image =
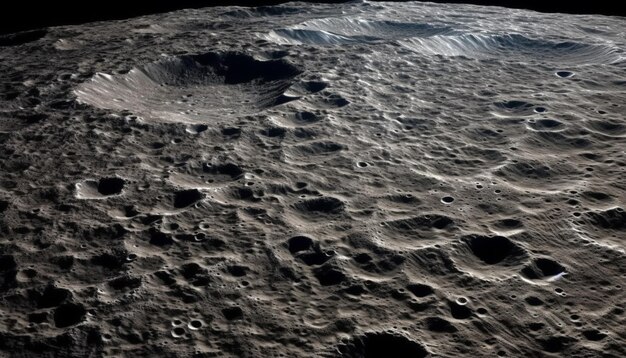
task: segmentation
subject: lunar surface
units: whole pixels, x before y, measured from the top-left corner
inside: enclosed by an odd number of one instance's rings
[[[293,3],[259,8],[222,7],[186,10],[131,19],[34,30],[0,37],[0,353],[1,357],[451,357],[626,357],[626,211],[626,18],[591,15],[578,16],[456,4],[355,2],[339,5]]]

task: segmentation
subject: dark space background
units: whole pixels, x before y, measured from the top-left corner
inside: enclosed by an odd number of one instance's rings
[[[60,0],[41,3],[26,0],[22,1],[5,1],[0,9],[0,34],[4,34],[50,26],[87,23],[87,22],[127,18],[185,8],[229,5],[254,6],[273,5],[288,2],[283,0],[180,0],[164,2],[151,2],[147,3],[130,0],[109,0],[73,2]],[[576,1],[528,0],[433,0],[433,2],[467,3],[531,9],[544,12],[559,12],[577,14],[600,14],[620,16],[626,16],[626,10],[620,9],[623,1],[617,0]],[[330,3],[347,2],[338,0],[307,1],[309,2]]]

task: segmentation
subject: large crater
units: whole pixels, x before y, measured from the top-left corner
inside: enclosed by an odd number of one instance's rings
[[[339,45],[387,43],[392,42],[417,53],[425,55],[436,55],[452,57],[465,57],[475,59],[498,59],[509,62],[547,62],[558,66],[565,65],[609,64],[624,62],[623,50],[606,43],[592,44],[567,40],[561,41],[552,41],[547,39],[530,37],[516,33],[475,33],[436,24],[369,20],[351,17],[319,19],[305,22],[286,28],[276,29],[263,36],[267,40],[282,44],[328,46]]]
[[[250,56],[237,52],[211,53],[171,57],[134,68],[125,74],[117,75],[98,73],[90,80],[80,85],[75,91],[77,101],[100,108],[114,110],[127,110],[146,120],[165,122],[202,123],[222,118],[256,113],[270,107],[287,102],[296,98],[284,96],[284,91],[293,84],[293,79],[303,71],[284,60],[259,61]]]
[[[455,31],[449,27],[420,23],[411,23],[388,21],[372,20],[350,17],[344,18],[330,18],[318,19],[301,23],[289,28],[275,29],[264,37],[268,40],[283,44],[340,45],[346,44],[369,43],[416,37],[429,37],[437,35],[453,33]]]
[[[434,36],[428,39],[415,37],[400,41],[401,45],[416,52],[425,54],[455,57],[460,56],[477,59],[498,59],[509,62],[543,62],[555,65],[573,65],[612,64],[625,60],[621,55],[621,50],[607,44],[591,44],[573,41],[553,41],[545,39],[528,37],[524,35],[515,33],[503,34],[467,33],[453,36]]]

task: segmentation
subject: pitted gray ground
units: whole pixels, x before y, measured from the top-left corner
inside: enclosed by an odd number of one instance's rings
[[[458,5],[360,3],[333,5],[293,4],[269,8],[221,8],[188,10],[121,21],[53,28],[11,42],[0,48],[0,297],[0,347],[7,356],[322,356],[367,357],[398,356],[624,356],[624,323],[625,137],[624,18],[576,16]],[[208,54],[219,59],[211,65],[175,65]],[[234,68],[251,76],[229,81],[228,68]],[[278,63],[283,75],[262,69]],[[248,67],[235,67],[235,53]]]

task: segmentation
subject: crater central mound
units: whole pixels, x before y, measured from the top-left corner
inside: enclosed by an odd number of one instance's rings
[[[303,71],[284,60],[259,61],[246,54],[234,52],[211,53],[171,57],[134,68],[127,73],[119,75],[113,75],[98,73],[88,81],[80,85],[75,91],[78,101],[99,108],[122,111],[126,110],[146,120],[165,122],[200,123],[208,122],[220,117],[238,115],[247,115],[259,112],[265,109],[297,98],[284,96],[285,90],[293,84],[293,79]]]

